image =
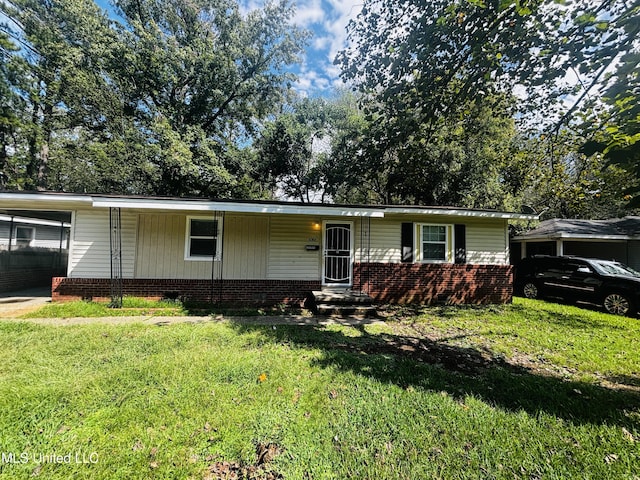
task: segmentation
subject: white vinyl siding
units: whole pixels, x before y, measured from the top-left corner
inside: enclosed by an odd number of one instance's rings
[[[184,260],[185,242],[185,235],[187,216],[180,214],[141,214],[139,222],[139,236],[136,266],[136,278],[168,278],[191,279],[206,279],[212,277],[212,261],[192,262]]]
[[[404,220],[390,219],[377,219],[371,219],[370,226],[370,245],[369,258],[371,263],[400,263],[401,259],[401,225]],[[358,262],[360,252],[356,251],[356,258]],[[366,249],[366,242],[364,246]]]
[[[466,234],[466,243],[467,263],[474,264],[509,264],[509,252],[507,222],[500,219],[495,221],[481,220],[467,223]]]
[[[266,279],[267,263],[269,220],[266,216],[232,216],[228,214],[224,217],[223,252],[223,277],[227,279]]]
[[[60,249],[61,227],[45,225],[32,225],[20,224],[16,222],[14,225],[14,231],[11,235],[12,246],[20,245],[21,246],[27,246],[25,242],[17,242],[15,231],[16,228],[33,228],[35,232],[33,240],[27,245],[34,248],[39,248]],[[10,222],[0,221],[0,250],[4,250],[8,249],[9,236],[9,230]],[[68,233],[69,227],[63,227],[62,246],[63,250],[67,248]]]
[[[109,278],[111,274],[110,235],[109,224],[109,209],[102,210],[79,210],[75,212],[72,231],[72,246],[70,254],[68,276],[74,278]],[[133,278],[134,274],[135,254],[135,249],[137,233],[137,215],[123,210],[121,214],[122,258],[122,272],[123,278]]]
[[[140,228],[136,272],[136,278],[169,278],[192,279],[208,279],[212,277],[212,268],[217,269],[213,274],[214,278],[219,278],[220,262],[204,261],[196,262],[185,260],[184,255],[185,249],[187,216],[180,214],[145,214],[140,216]],[[234,216],[227,214],[222,222],[222,242],[221,246],[223,271],[223,279],[264,279],[266,275],[266,256],[268,241],[268,218],[256,216]]]
[[[186,224],[189,213],[136,213],[122,209],[123,274],[125,278],[154,278],[205,279],[212,278],[212,268],[223,268],[222,279],[320,280],[322,273],[323,232],[321,226],[323,221],[345,221],[340,217],[317,217],[309,215],[247,214],[226,214],[223,221],[222,262],[204,261],[200,262],[184,261]],[[385,218],[353,219],[354,261],[359,262],[401,263],[401,226],[404,221],[419,224],[447,224],[464,223],[466,227],[466,248],[467,264],[508,264],[508,240],[505,220],[409,215],[398,215]],[[110,278],[109,218],[108,209],[80,209],[74,215],[69,270],[69,277]],[[418,251],[420,244],[416,238],[414,260],[419,261]],[[306,245],[318,245],[318,250],[307,250]],[[214,271],[214,278],[220,278],[220,271]],[[366,225],[371,225],[368,239]],[[365,226],[362,236],[360,232],[361,225]],[[450,243],[454,240],[451,234]]]
[[[319,280],[321,275],[321,260],[322,238],[321,221],[309,216],[295,215],[277,216],[273,215],[270,222],[270,237],[268,268],[268,279],[294,280]],[[308,244],[321,245],[319,250],[309,251],[304,247]]]
[[[410,216],[390,215],[383,219],[371,219],[370,262],[401,263],[401,223],[406,222],[412,222],[418,224],[466,224],[466,248],[467,264],[509,264],[509,256],[506,219],[476,219],[472,218],[425,216]],[[418,241],[414,241],[414,261],[419,261],[418,250],[420,246]],[[454,241],[452,233],[450,240],[452,246]],[[358,252],[356,252],[356,261],[358,261]]]

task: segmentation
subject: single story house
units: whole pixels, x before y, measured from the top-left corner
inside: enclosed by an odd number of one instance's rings
[[[149,297],[178,296],[204,301],[265,303],[300,302],[312,291],[324,288],[352,289],[364,292],[381,302],[412,302],[493,303],[510,302],[512,294],[512,273],[509,258],[508,222],[513,219],[534,220],[536,216],[496,211],[441,207],[314,204],[272,201],[243,201],[54,193],[0,192],[0,210],[24,209],[71,212],[70,250],[66,277],[54,278],[52,284],[53,301],[80,298],[109,297],[110,288],[117,284],[124,294]]]
[[[52,278],[66,274],[68,248],[70,228],[70,214],[56,214],[52,215],[42,212],[14,211],[9,215],[0,210],[0,292],[4,292],[34,287],[50,285]]]
[[[623,218],[600,220],[566,219],[551,219],[543,221],[535,228],[525,233],[515,236],[512,240],[512,256],[515,264],[519,259],[536,254],[557,255],[569,255],[618,261],[640,271],[640,217],[634,216],[628,216]]]

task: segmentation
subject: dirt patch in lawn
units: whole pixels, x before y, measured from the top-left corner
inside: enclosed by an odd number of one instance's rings
[[[528,374],[554,378],[564,381],[574,381],[584,374],[571,367],[555,364],[538,356],[516,351],[507,356],[494,351],[489,343],[477,337],[470,344],[467,333],[455,328],[449,330],[431,329],[428,325],[414,322],[423,307],[403,307],[383,309],[382,316],[393,333],[371,336],[362,330],[364,341],[356,342],[343,342],[336,345],[339,349],[370,354],[379,354],[394,355],[433,365],[440,366],[445,369],[473,375],[480,374],[490,369],[499,368],[507,370],[515,374]],[[610,389],[640,393],[640,381],[635,377],[620,377],[610,376],[597,372],[592,372],[588,374],[601,386]]]
[[[251,465],[242,465],[236,462],[220,461],[215,462],[208,466],[206,472],[203,477],[203,480],[280,480],[284,478],[281,474],[271,468],[269,463],[281,453],[281,448],[274,443],[263,444],[259,443],[256,447],[256,462]]]

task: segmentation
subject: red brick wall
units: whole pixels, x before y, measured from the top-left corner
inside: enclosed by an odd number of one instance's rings
[[[178,297],[195,301],[232,303],[239,304],[263,304],[268,305],[280,303],[300,303],[304,301],[310,291],[320,289],[320,281],[270,280],[229,280],[215,281],[212,287],[211,280],[179,279],[123,279],[123,295],[151,298]],[[52,301],[67,301],[80,299],[109,298],[110,294],[110,279],[56,277],[52,282]]]
[[[400,303],[509,303],[512,298],[512,267],[508,265],[478,265],[386,263],[355,263],[354,268],[354,288],[363,290],[379,302]],[[220,301],[224,303],[253,304],[302,303],[310,292],[321,288],[320,281],[270,280],[223,280],[212,283],[208,280],[178,279],[124,279],[123,284],[123,295],[153,298],[172,296],[198,301]],[[52,280],[52,301],[65,301],[86,298],[108,298],[110,294],[110,280],[57,277]]]
[[[379,301],[393,303],[437,303],[442,302],[459,304],[464,303],[480,304],[493,303],[509,303],[512,299],[512,267],[508,265],[437,264],[405,263],[355,263],[354,268],[354,288],[361,289]]]

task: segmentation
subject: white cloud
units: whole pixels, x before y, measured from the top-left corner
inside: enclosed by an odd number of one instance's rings
[[[322,4],[320,0],[312,0],[305,2],[300,2],[296,3],[296,12],[293,18],[293,23],[299,26],[307,28],[311,25],[321,21],[324,16],[324,12],[322,8]]]
[[[323,95],[336,86],[341,87],[345,86],[339,78],[340,69],[333,64],[336,54],[346,47],[347,41],[346,27],[350,20],[355,18],[362,9],[362,2],[350,2],[342,0],[298,0],[295,6],[295,13],[292,19],[292,23],[299,27],[311,30],[313,34],[306,52],[303,63],[299,69],[292,69],[299,77],[295,87],[303,95]],[[243,14],[264,6],[264,1],[254,0],[242,0],[240,3]]]
[[[294,86],[300,95],[304,96],[315,95],[324,92],[332,86],[332,80],[323,74],[321,69],[316,68],[312,69],[303,68],[298,74],[298,79]]]
[[[333,39],[331,36],[319,36],[315,35],[312,42],[312,47],[316,50],[329,50],[331,46]]]

